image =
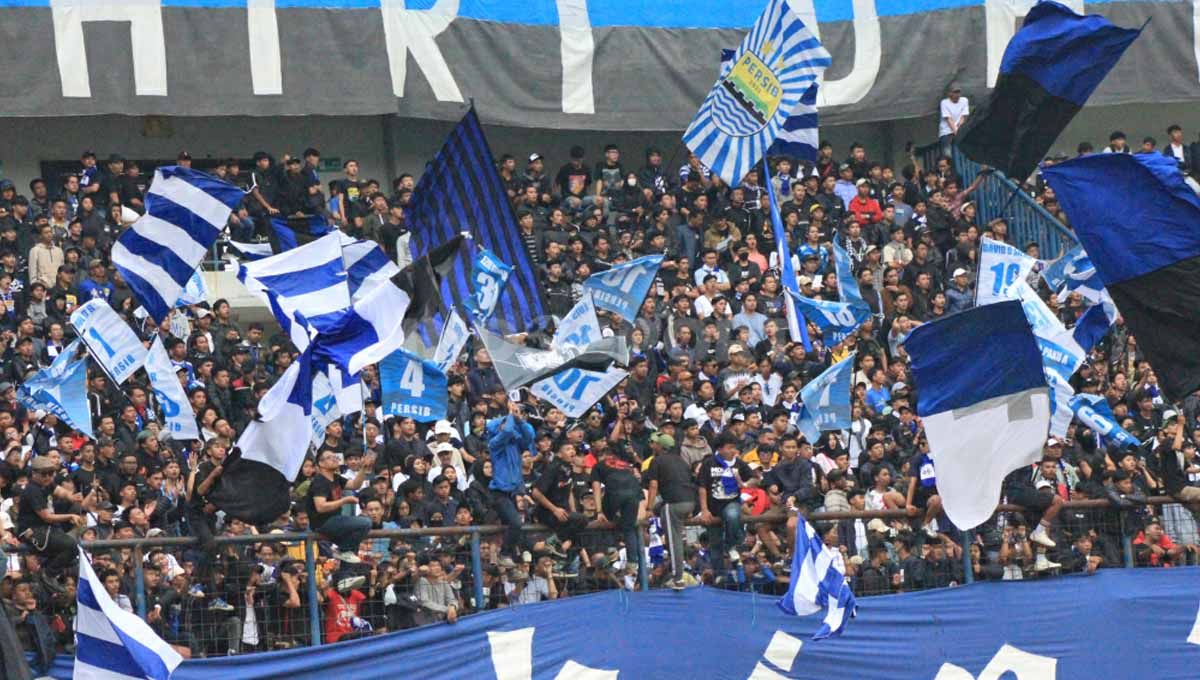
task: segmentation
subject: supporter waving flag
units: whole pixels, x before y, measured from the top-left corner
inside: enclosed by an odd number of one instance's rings
[[[804,616],[826,610],[826,614],[822,625],[813,635],[814,641],[843,634],[849,619],[856,616],[856,600],[845,578],[845,567],[841,553],[825,545],[802,515],[797,517],[797,522],[790,583],[787,593],[778,602],[778,606],[784,613],[797,616]]]

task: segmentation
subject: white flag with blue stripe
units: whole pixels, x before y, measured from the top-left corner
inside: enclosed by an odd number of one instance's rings
[[[830,64],[830,55],[822,46],[820,41],[794,12],[785,0],[771,0],[734,54],[732,66],[722,74],[703,102],[684,135],[685,144],[714,172],[731,185],[735,185],[764,157],[804,95]]]
[[[815,161],[818,155],[819,141],[819,121],[817,105],[818,83],[814,82],[803,95],[784,123],[781,131],[768,151],[768,155],[782,155],[801,160]],[[721,76],[725,75],[731,67],[736,49],[721,49]]]
[[[389,259],[380,246],[374,241],[355,239],[339,231],[337,233],[341,241],[344,265],[347,275],[347,281],[352,301],[360,299],[379,285],[400,272],[400,267]]]
[[[121,609],[110,597],[91,565],[85,552],[80,548],[79,575],[77,590],[77,611],[75,623],[75,656],[73,672],[73,680],[167,680],[182,662],[182,656],[166,642],[157,636],[147,623],[134,614]]]
[[[138,300],[156,322],[161,322],[174,306],[195,271],[225,226],[233,208],[242,200],[243,192],[235,186],[202,172],[176,166],[158,167],[145,199],[146,213],[120,236],[112,248],[111,259]]]
[[[841,635],[849,619],[856,615],[856,601],[850,587],[846,582],[841,556],[834,550],[826,546],[803,516],[798,516],[790,583],[787,593],[778,601],[779,608],[788,615],[805,616],[825,610],[826,614],[823,623],[813,636],[815,640]]]

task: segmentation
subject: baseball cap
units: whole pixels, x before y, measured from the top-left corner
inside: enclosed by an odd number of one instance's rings
[[[438,454],[445,452],[452,452],[456,449],[453,445],[447,442],[448,443],[441,443],[435,444],[432,448],[433,453]]]
[[[665,448],[670,449],[675,446],[675,441],[672,436],[662,433],[657,433],[650,437],[650,442],[657,444]]]
[[[528,163],[532,163],[545,158],[540,154],[535,152],[530,154],[528,158]]]
[[[963,275],[967,275],[967,270],[960,268],[956,268],[951,276],[956,277]]]
[[[851,165],[848,163],[841,163],[838,168],[839,172],[851,169]]]
[[[437,435],[444,434],[451,435],[455,434],[455,430],[448,421],[443,419],[436,422],[434,429],[434,433]]]
[[[861,178],[855,182],[855,186],[857,187],[862,186],[866,184],[868,184],[868,180],[865,178]]]
[[[824,206],[819,203],[814,203],[809,209],[809,213],[811,214],[818,210],[824,211]]]
[[[1046,447],[1058,447],[1062,446],[1062,442],[1054,437],[1050,437],[1045,444]]]
[[[741,344],[731,344],[728,349],[728,353],[731,355],[745,351]]]
[[[177,155],[177,160],[191,160],[192,158],[191,154],[185,150],[181,150]]]
[[[742,411],[738,411],[733,413],[730,419],[732,421],[745,421],[745,415]]]

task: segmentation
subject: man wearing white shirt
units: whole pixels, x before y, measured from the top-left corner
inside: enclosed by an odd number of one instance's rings
[[[946,156],[950,156],[952,143],[957,133],[966,120],[969,114],[969,100],[961,95],[961,87],[952,84],[948,92],[948,96],[940,101],[939,138],[942,154]]]
[[[1162,155],[1174,158],[1182,170],[1186,170],[1190,165],[1192,161],[1190,151],[1183,141],[1183,129],[1178,125],[1171,125],[1167,130],[1168,138],[1168,142],[1163,148]]]
[[[706,249],[702,254],[703,265],[698,268],[694,275],[694,280],[697,286],[702,286],[706,277],[711,275],[716,277],[717,289],[722,291],[730,289],[730,281],[727,273],[718,267],[718,254],[716,250],[710,249]]]

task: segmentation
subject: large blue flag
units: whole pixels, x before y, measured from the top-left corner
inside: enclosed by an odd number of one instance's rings
[[[1043,175],[1057,195],[1097,273],[1138,342],[1139,348],[1154,368],[1167,397],[1176,402],[1200,387],[1200,237],[1200,200],[1188,185],[1173,159],[1155,154],[1093,154],[1043,168]]]
[[[835,550],[825,545],[822,539],[807,522],[803,516],[798,516],[788,592],[776,603],[785,614],[800,616],[826,611],[823,623],[812,637],[816,640],[842,635],[849,619],[856,616],[856,600],[846,579]]]
[[[40,370],[32,377],[19,384],[17,390],[17,401],[31,411],[43,410],[56,416],[66,424],[90,437],[94,435],[87,399],[87,357],[75,358],[80,341],[76,339],[58,355],[49,367]]]
[[[616,313],[628,321],[636,319],[637,313],[653,282],[664,257],[663,255],[649,255],[589,276],[583,283],[583,290],[591,293],[596,307]]]
[[[990,518],[999,500],[1003,480],[1009,472],[1040,460],[1048,429],[1050,410],[1041,352],[1020,302],[1013,300],[978,307],[917,327],[904,343],[912,362],[912,375],[921,392],[917,410],[923,421],[937,471],[938,489],[947,515],[958,528],[973,528]]]
[[[834,239],[832,245],[836,276],[838,285],[839,295],[843,302],[860,307],[868,307],[862,296],[857,279],[853,270],[853,265],[851,259],[845,249]]]
[[[505,263],[487,248],[481,248],[475,255],[471,276],[473,295],[464,300],[464,307],[473,318],[476,324],[485,324],[492,314],[503,290],[514,268]]]
[[[817,443],[821,431],[846,429],[852,425],[851,400],[851,380],[854,370],[855,353],[852,352],[845,358],[827,369],[804,386],[801,392],[801,400],[803,407],[798,424],[799,429],[810,443]]]
[[[804,93],[795,107],[785,121],[779,134],[767,152],[768,156],[784,155],[800,160],[816,161],[819,144],[819,121],[817,105],[818,83],[814,82]],[[721,49],[721,76],[725,75],[732,66],[736,49]],[[764,177],[770,177],[768,172]]]
[[[1098,395],[1084,394],[1078,394],[1071,399],[1070,404],[1076,418],[1095,432],[1103,445],[1113,445],[1119,448],[1137,447],[1141,444],[1136,438],[1119,425],[1106,399]]]
[[[784,0],[771,0],[734,54],[733,65],[723,73],[706,97],[684,135],[684,142],[710,169],[731,185],[737,185],[744,175],[762,159],[805,93],[830,63],[830,55]]]
[[[1078,111],[1139,34],[1141,29],[1120,29],[1100,15],[1081,16],[1058,2],[1044,1],[1033,6],[1026,15],[1023,25],[1006,47],[999,71],[999,76],[988,102],[972,115],[957,136],[957,144],[972,160],[1001,170],[1019,182],[1028,177]]]
[[[866,321],[871,315],[870,309],[865,304],[860,306],[852,303],[821,300],[806,297],[794,291],[787,290],[788,295],[794,300],[804,317],[816,324],[821,330],[825,346],[830,347],[840,343]]]
[[[515,270],[500,298],[494,317],[502,333],[517,333],[540,321],[545,314],[536,268],[532,264],[520,236],[515,217],[478,118],[472,107],[450,134],[442,148],[427,167],[416,187],[407,216],[411,237],[410,246],[414,259],[432,251],[464,232],[471,233],[475,243],[493,252]],[[441,297],[445,305],[455,304],[461,310],[473,293],[470,280],[474,254],[462,248],[450,274],[442,279]],[[435,320],[440,327],[443,318],[437,313]],[[434,339],[438,334],[432,330],[427,336]]]

